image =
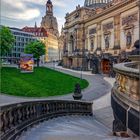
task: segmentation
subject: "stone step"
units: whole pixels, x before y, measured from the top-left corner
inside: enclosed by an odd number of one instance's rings
[[[93,117],[89,116],[63,116],[65,117],[60,117],[49,120],[41,123],[28,130],[28,131],[23,133],[19,139],[20,140],[122,140],[122,138],[117,138],[110,135],[111,133],[111,132],[108,128],[96,121]],[[126,139],[125,137],[125,140],[131,140],[130,138]]]

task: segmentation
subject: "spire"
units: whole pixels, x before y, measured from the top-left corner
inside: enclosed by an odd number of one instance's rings
[[[33,27],[37,28],[37,23],[35,21],[35,26]]]
[[[46,4],[46,14],[50,14],[53,15],[53,5],[51,1],[52,0],[48,0]]]

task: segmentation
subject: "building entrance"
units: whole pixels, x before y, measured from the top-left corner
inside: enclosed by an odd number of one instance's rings
[[[101,63],[101,65],[102,73],[107,74],[109,74],[110,68],[110,61],[107,59],[103,59]]]

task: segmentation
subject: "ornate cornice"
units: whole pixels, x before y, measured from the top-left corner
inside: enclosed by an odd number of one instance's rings
[[[133,2],[138,2],[135,0],[126,0],[126,1],[119,3],[116,5],[111,6],[108,8],[102,11],[104,12],[97,14],[96,14],[92,16],[92,17],[84,21],[87,22],[88,22],[92,20],[100,17],[108,14],[112,12],[113,11],[120,9],[122,7],[127,6],[125,5],[129,4]],[[135,6],[138,4],[136,3],[134,5]],[[131,6],[133,7],[133,5]]]

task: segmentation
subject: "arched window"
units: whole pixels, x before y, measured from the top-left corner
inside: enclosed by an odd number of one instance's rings
[[[126,38],[126,46],[131,46],[132,42],[132,36],[130,32],[128,32]]]

